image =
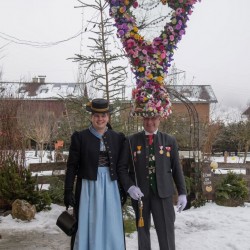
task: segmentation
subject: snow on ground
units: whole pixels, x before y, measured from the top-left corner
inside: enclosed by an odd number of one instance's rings
[[[175,225],[176,229],[176,250],[185,250],[189,249],[196,250],[250,250],[250,239],[249,235],[250,223],[250,203],[245,203],[245,207],[227,207],[219,206],[214,203],[208,203],[204,206],[199,208],[192,208],[176,214],[176,221]],[[16,219],[12,219],[11,215],[4,217],[0,217],[0,232],[1,229],[13,231],[13,237],[15,237],[14,231],[22,230],[20,231],[26,230],[27,233],[37,231],[45,231],[52,234],[57,234],[61,231],[56,225],[56,219],[64,209],[64,207],[52,204],[52,210],[49,211],[37,213],[35,219],[30,222],[24,222]],[[137,236],[135,232],[131,235],[126,237],[127,250],[137,250]],[[153,227],[151,231],[152,246],[152,250],[159,250],[155,229]]]
[[[204,206],[199,208],[192,208],[181,213],[176,213],[176,221],[175,225],[176,231],[176,250],[222,250],[250,250],[250,239],[249,235],[250,225],[250,203],[245,203],[245,207],[227,207],[219,206],[214,203],[208,203]],[[36,231],[40,232],[45,231],[54,234],[59,234],[60,230],[56,225],[56,219],[65,208],[54,204],[52,204],[52,211],[44,211],[37,213],[35,219],[30,222],[24,222],[16,219],[12,219],[11,215],[4,217],[0,217],[0,230],[8,230],[13,233],[13,237],[15,237],[15,232],[19,230],[22,231],[26,229],[27,233]],[[136,232],[126,237],[127,250],[137,250],[137,235]],[[35,156],[34,151],[27,151],[27,167],[30,163],[41,162],[40,158]],[[151,228],[151,234],[152,250],[159,250],[157,236],[154,228]],[[227,163],[241,163],[244,157],[232,156],[227,159]],[[210,161],[222,162],[224,161],[224,157],[212,157]],[[42,158],[42,162],[49,162],[47,155],[48,152],[44,151]],[[215,170],[217,174],[225,173],[229,170],[226,169]],[[245,174],[245,169],[237,169],[236,172]],[[54,152],[52,150],[52,157],[54,156]],[[250,161],[250,157],[248,157],[247,161]],[[42,173],[46,175],[50,173]]]

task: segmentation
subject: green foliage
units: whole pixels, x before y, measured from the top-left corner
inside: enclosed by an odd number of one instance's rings
[[[191,202],[191,206],[194,206],[192,207],[197,208],[205,205],[206,203],[206,199],[202,196],[201,196],[197,198]]]
[[[130,234],[136,231],[136,224],[135,219],[132,219],[128,218],[124,220],[125,233],[128,234]]]
[[[187,195],[190,195],[191,191],[193,190],[194,182],[192,178],[187,176],[184,176],[185,180],[186,187],[187,193]]]
[[[136,231],[136,227],[135,216],[134,211],[131,205],[131,199],[129,198],[128,197],[127,201],[123,207],[123,212],[124,224],[125,232],[126,234],[130,234]]]
[[[222,179],[220,183],[218,183],[215,189],[215,200],[217,204],[222,205],[233,206],[242,205],[244,202],[248,197],[248,190],[246,181],[244,180],[242,176],[232,172],[229,172],[226,176],[226,177]]]
[[[57,177],[51,177],[50,182],[50,186],[48,192],[50,197],[52,201],[52,203],[59,204],[59,205],[63,205],[64,197],[64,182]]]
[[[0,196],[5,200],[11,205],[16,199],[23,199],[36,206],[37,213],[38,212],[45,209],[50,209],[51,200],[47,192],[48,191],[40,191],[36,185],[36,177],[32,177],[32,173],[27,169],[23,167],[18,166],[18,164],[11,159],[5,161],[0,169]]]

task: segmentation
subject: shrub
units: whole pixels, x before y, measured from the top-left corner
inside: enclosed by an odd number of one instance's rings
[[[59,205],[63,205],[64,203],[64,182],[60,179],[57,177],[51,177],[50,182],[50,186],[48,192],[50,197],[52,201],[52,203],[58,204]]]
[[[248,198],[248,190],[246,182],[243,178],[242,176],[232,172],[229,172],[221,181],[221,182],[216,185],[215,192],[215,200],[216,204],[221,205],[230,206],[234,206],[243,205],[245,200]]]
[[[18,166],[16,162],[11,159],[7,159],[3,164],[0,169],[0,196],[11,205],[16,199],[22,199],[27,201],[31,204],[36,206],[37,213],[38,212],[45,209],[50,209],[51,201],[47,191],[39,190],[36,184],[36,177],[32,177],[30,170],[23,167]]]
[[[128,235],[136,231],[136,224],[134,211],[132,207],[131,200],[131,198],[128,198],[127,201],[123,207],[123,211],[124,225],[125,233]]]

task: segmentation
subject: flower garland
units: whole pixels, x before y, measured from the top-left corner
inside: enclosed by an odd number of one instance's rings
[[[139,4],[138,4],[137,0],[108,0],[110,7],[110,15],[114,18],[117,29],[117,35],[121,40],[124,48],[130,60],[131,66],[136,79],[136,88],[132,92],[132,97],[134,100],[133,114],[144,116],[144,117],[158,115],[166,119],[171,113],[171,104],[168,93],[164,86],[164,79],[166,78],[172,59],[174,51],[177,47],[176,45],[185,33],[186,23],[188,21],[188,17],[192,12],[193,5],[200,0],[161,0],[163,4],[168,4],[169,7],[173,9],[170,20],[165,26],[159,37],[154,38],[153,41],[146,41],[139,33],[135,18],[130,11],[130,7],[137,8]]]

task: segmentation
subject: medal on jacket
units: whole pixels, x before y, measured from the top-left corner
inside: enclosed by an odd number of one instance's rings
[[[160,150],[159,153],[162,154],[164,153],[163,148],[163,146],[159,146]]]
[[[171,147],[167,146],[169,147],[165,147],[167,152],[166,151],[166,156],[169,157],[170,157],[170,155]]]
[[[137,154],[141,154],[141,150],[142,146],[137,146]]]

